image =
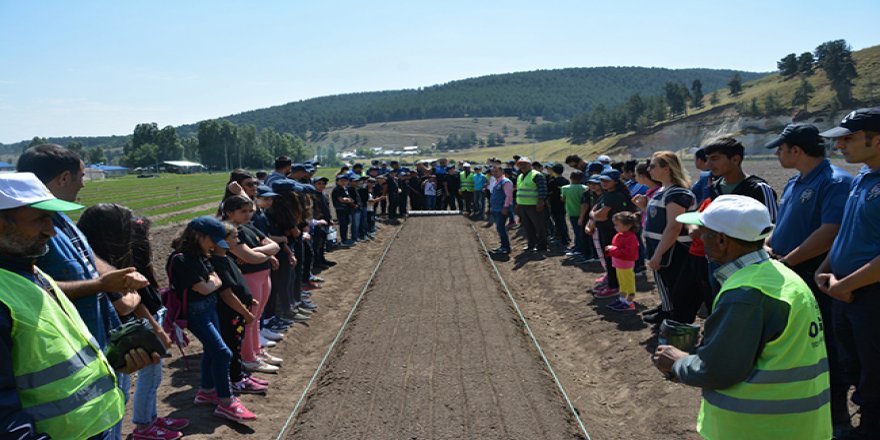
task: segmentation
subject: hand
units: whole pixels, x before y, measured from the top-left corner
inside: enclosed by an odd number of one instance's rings
[[[311,240],[311,236],[310,233],[306,232],[305,231],[302,235],[303,239],[306,240]]]
[[[642,210],[645,210],[647,206],[647,200],[646,196],[641,194],[638,194],[633,197],[632,197],[631,201]]]
[[[543,212],[544,210],[545,205],[543,201],[539,199],[536,205],[536,211],[539,212]]]
[[[273,271],[278,270],[280,263],[276,257],[272,255],[269,259],[270,264]]]
[[[123,292],[134,291],[145,287],[149,284],[146,278],[142,275],[133,267],[128,267],[121,269],[113,270],[100,275],[99,282],[103,291],[118,292]]]
[[[292,254],[290,254],[289,257],[289,264],[292,266],[296,266],[297,262],[297,261],[296,257]]]
[[[227,188],[230,192],[231,193],[235,195],[239,195],[243,193],[243,189],[238,182],[233,181],[228,184]]]
[[[609,252],[611,247],[611,245],[607,245],[609,246],[605,246],[604,249],[607,252]]]
[[[320,220],[316,222],[317,225],[324,226],[328,225],[327,221],[325,220]]]
[[[689,354],[673,346],[667,345],[659,345],[652,358],[654,364],[657,369],[665,375],[669,376],[672,375],[672,367],[676,360],[689,356],[687,355]]]
[[[138,348],[130,351],[124,355],[125,361],[126,362],[125,367],[117,372],[125,374],[130,374],[139,370],[149,365],[157,364],[161,359],[160,355],[157,353],[148,354],[143,348]]]
[[[660,269],[661,265],[661,263],[660,258],[652,257],[646,264],[649,268],[656,271]]]
[[[252,313],[248,311],[243,317],[245,324],[248,325],[254,322],[256,318],[255,317]]]
[[[585,223],[584,218],[579,218],[578,221],[578,225],[581,226],[585,226]]]
[[[223,283],[222,282],[219,277],[215,272],[211,272],[208,278],[208,282],[214,285],[215,286],[219,286]]]
[[[817,285],[822,292],[831,297],[844,302],[849,303],[853,302],[854,296],[851,291],[843,290],[843,284],[831,273],[820,273],[815,275],[815,279]]]

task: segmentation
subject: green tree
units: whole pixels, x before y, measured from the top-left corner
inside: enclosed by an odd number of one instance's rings
[[[132,138],[131,148],[136,149],[142,145],[148,143],[157,144],[159,130],[156,122],[152,123],[141,123],[136,125]]]
[[[784,110],[780,104],[775,94],[776,93],[770,93],[764,97],[763,103],[766,116],[772,116],[781,114]]]
[[[644,115],[646,110],[646,106],[639,93],[631,95],[626,104],[626,111],[630,116],[629,124],[631,129],[637,129],[641,128],[638,122],[643,114]]]
[[[741,76],[737,73],[732,76],[727,84],[729,88],[731,96],[739,96],[742,92],[742,81]]]
[[[810,100],[812,96],[816,89],[804,78],[802,78],[799,87],[795,91],[792,101],[792,106],[803,106],[803,110],[807,112],[808,105]]]
[[[84,160],[88,158],[85,155],[84,147],[82,143],[77,141],[72,141],[67,144],[66,148],[71,151],[75,152],[78,156]]]
[[[148,143],[139,145],[139,148],[133,150],[128,154],[123,157],[123,162],[126,166],[134,168],[141,167],[151,167],[156,166],[157,161],[158,146],[151,143]]]
[[[780,74],[781,75],[786,78],[791,77],[798,73],[798,56],[794,53],[790,53],[777,62],[777,66]]]
[[[710,103],[711,105],[715,105],[719,103],[720,101],[717,90],[715,92],[714,90],[710,96]]]
[[[22,149],[22,153],[23,152],[29,148],[40,145],[48,143],[48,140],[45,138],[36,136]]]
[[[810,76],[814,73],[815,61],[813,54],[810,52],[803,52],[798,58],[798,72],[802,75]]]
[[[695,108],[703,108],[704,105],[703,102],[704,95],[702,89],[702,83],[699,79],[695,79],[692,83],[691,92],[691,96],[692,106]]]
[[[107,159],[104,152],[103,147],[99,146],[95,148],[88,151],[88,162],[92,164],[98,164],[107,163]]]
[[[189,136],[180,140],[183,148],[183,159],[190,161],[196,162],[200,162],[201,160],[199,152],[199,145],[198,138],[193,136]]]
[[[687,115],[687,101],[690,96],[690,94],[686,86],[674,83],[675,82],[667,82],[664,87],[665,96],[667,105],[670,111],[671,117],[675,117],[682,114]]]
[[[824,70],[831,83],[831,87],[835,92],[837,102],[842,106],[846,106],[852,102],[852,94],[853,80],[858,76],[850,47],[843,39],[826,42],[817,47],[815,51],[815,56],[817,65]]]
[[[168,125],[160,130],[156,135],[155,140],[158,150],[157,152],[158,156],[157,158],[158,162],[162,162],[172,160],[180,160],[183,156],[183,145],[178,136],[176,130],[173,126]]]

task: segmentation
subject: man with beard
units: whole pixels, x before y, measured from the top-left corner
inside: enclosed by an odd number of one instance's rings
[[[81,209],[80,205],[56,199],[33,173],[12,173],[0,176],[0,428],[17,439],[79,438],[94,439],[108,439],[111,428],[121,420],[124,409],[124,397],[116,382],[115,372],[104,356],[100,347],[70,301],[54,280],[34,265],[36,259],[49,252],[49,242],[57,233],[52,219],[57,212]],[[142,348],[125,354],[126,366],[120,373],[129,373],[159,361],[159,354],[148,355]]]

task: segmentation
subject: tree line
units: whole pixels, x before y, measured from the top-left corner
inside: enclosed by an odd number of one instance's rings
[[[814,87],[808,83],[807,78],[813,75],[816,69],[822,69],[825,73],[835,94],[836,106],[840,108],[848,106],[853,103],[853,81],[858,75],[850,46],[844,39],[823,42],[812,52],[804,52],[799,55],[792,53],[785,56],[777,62],[778,71],[784,80],[799,77],[800,83],[792,103],[795,107],[802,106],[805,110],[814,91]]]

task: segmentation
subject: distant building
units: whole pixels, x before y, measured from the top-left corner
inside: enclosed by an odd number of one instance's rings
[[[201,172],[208,170],[203,164],[187,161],[165,161],[163,163],[164,167],[168,172],[180,174],[187,174]]]
[[[96,169],[102,171],[105,177],[121,177],[127,175],[130,169],[120,166],[96,165],[91,165],[90,168]]]
[[[99,180],[104,180],[106,177],[103,171],[99,169],[92,167],[88,167],[84,169],[84,179],[92,181]]]
[[[404,152],[410,152],[414,151],[416,152],[421,148],[418,146],[406,146],[402,148]]]
[[[5,162],[0,162],[0,172],[15,172],[17,167],[13,164]]]

